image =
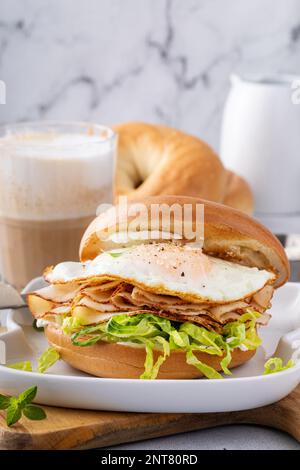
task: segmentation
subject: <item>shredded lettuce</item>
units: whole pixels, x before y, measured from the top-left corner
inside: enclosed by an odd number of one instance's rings
[[[221,374],[218,372],[213,368],[202,362],[196,357],[191,349],[189,349],[186,354],[186,359],[188,364],[191,365],[195,366],[198,370],[200,370],[202,374],[206,377],[210,379],[218,379],[222,378]]]
[[[107,252],[111,257],[116,258],[122,255],[124,253],[122,252]]]
[[[186,347],[191,345],[191,349],[197,349],[206,353],[214,355],[222,356],[224,352],[224,341],[221,335],[215,332],[209,331],[203,327],[198,326],[189,322],[185,322],[179,328],[180,332],[184,332],[190,340],[189,344],[185,344]]]
[[[156,378],[158,374],[160,367],[170,354],[170,349],[169,342],[163,338],[162,337],[158,337],[154,340],[159,343],[160,343],[163,349],[164,354],[159,356],[156,362],[153,367],[152,372],[152,377],[150,378]]]
[[[116,336],[124,339],[133,337],[154,337],[160,334],[160,329],[156,323],[154,319],[156,317],[153,315],[144,315],[142,314],[130,317],[125,314],[113,316],[107,324],[106,331],[108,334]]]
[[[258,348],[261,343],[261,340],[257,334],[256,329],[256,319],[261,315],[257,312],[249,309],[248,312],[240,316],[239,320],[226,324],[223,329],[224,334],[226,337],[226,341],[230,348],[233,349],[236,347],[246,350],[254,350]]]
[[[39,373],[43,373],[60,359],[60,356],[58,352],[52,347],[51,347],[44,351],[38,359],[37,364],[37,370]],[[31,372],[33,371],[32,365],[30,361],[24,361],[20,362],[8,365],[7,367],[16,369],[24,371]]]
[[[30,361],[23,361],[21,362],[20,362],[8,365],[7,367],[19,370],[30,372],[32,372],[32,366]]]
[[[62,321],[61,326],[63,333],[65,333],[67,336],[76,330],[81,328],[83,326],[82,325],[79,318],[71,316],[67,316],[62,319],[62,315],[58,315],[55,317],[57,317]]]
[[[226,350],[226,354],[225,357],[221,360],[220,364],[222,368],[222,369],[226,375],[231,375],[231,371],[228,368],[229,364],[230,365],[232,357],[230,348],[227,343],[225,347]]]
[[[294,363],[291,358],[286,364],[287,365],[283,366],[283,362],[281,358],[273,357],[266,361],[264,365],[264,375],[266,375],[276,373],[290,368],[294,366]]]
[[[52,346],[45,351],[41,355],[38,360],[37,368],[38,372],[43,373],[60,359],[60,355]]]
[[[107,322],[91,326],[80,325],[78,319],[67,317],[63,320],[63,331],[71,336],[72,343],[77,346],[90,346],[100,341],[117,342],[130,342],[144,345],[146,353],[144,373],[140,377],[144,379],[155,379],[158,374],[160,367],[173,350],[185,351],[187,363],[194,366],[202,372],[206,378],[222,378],[221,374],[211,367],[200,361],[197,357],[197,351],[220,357],[220,364],[223,372],[228,375],[230,374],[231,351],[239,346],[242,350],[255,349],[260,345],[261,341],[256,332],[255,323],[260,314],[249,309],[247,313],[241,316],[239,320],[229,323],[224,326],[222,335],[189,322],[182,323],[162,318],[152,314],[137,314],[133,316],[125,314],[115,315]],[[156,360],[154,351],[159,354]]]
[[[72,343],[77,346],[90,346],[101,341],[112,342],[126,342],[144,345],[146,353],[144,365],[144,371],[140,379],[155,379],[158,375],[161,366],[170,355],[172,351],[176,350],[185,352],[187,364],[194,366],[206,377],[210,379],[219,379],[223,376],[212,367],[199,360],[196,352],[203,352],[207,354],[218,356],[223,373],[227,375],[231,374],[229,368],[232,357],[232,351],[236,348],[243,350],[255,350],[262,343],[256,332],[256,321],[260,314],[250,308],[246,313],[240,316],[238,320],[226,324],[223,328],[222,334],[215,332],[189,322],[182,323],[162,318],[152,314],[138,313],[132,316],[125,314],[114,315],[109,321],[95,325],[89,326],[83,325],[79,318],[66,315],[59,315],[60,324],[64,333],[71,336]],[[38,372],[43,373],[60,358],[59,354],[55,349],[50,347],[41,356],[38,360]],[[295,364],[290,359],[284,367],[281,358],[269,358],[264,367],[264,375],[286,370]],[[18,370],[32,371],[31,361],[25,361],[7,366]]]
[[[146,356],[144,365],[145,369],[143,373],[140,378],[143,379],[154,379],[158,376],[159,369],[162,364],[170,354],[170,346],[167,340],[159,336],[155,338],[155,341],[148,339],[145,342]],[[158,356],[157,360],[154,364],[154,356],[153,352],[155,348],[155,346],[160,344],[163,350],[163,354]]]
[[[152,342],[149,340],[145,342],[145,346],[146,354],[144,365],[144,373],[139,377],[142,379],[152,379],[153,375],[154,362],[153,359],[153,351],[154,347]]]

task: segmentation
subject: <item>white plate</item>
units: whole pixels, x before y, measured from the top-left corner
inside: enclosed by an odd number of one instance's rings
[[[273,354],[281,337],[280,345],[282,355],[288,357],[294,348],[299,355],[300,339],[300,331],[296,331],[300,325],[300,284],[290,283],[279,289],[273,300],[272,317],[268,327],[261,328],[260,333],[263,343],[252,360],[233,370],[232,376],[219,380],[162,380],[112,379],[96,378],[78,371],[60,361],[45,374],[24,372],[0,366],[0,389],[9,394],[16,394],[33,385],[38,385],[37,403],[66,407],[101,410],[140,412],[212,412],[235,411],[263,406],[279,400],[290,393],[300,383],[300,361],[292,368],[282,372],[264,376],[262,374],[264,361]],[[37,332],[30,326],[32,319],[28,311],[24,310],[10,311],[2,316],[2,326],[5,322],[8,331],[0,336],[2,342],[2,353],[5,345],[7,363],[30,359],[34,363],[35,359],[47,346],[43,333]]]

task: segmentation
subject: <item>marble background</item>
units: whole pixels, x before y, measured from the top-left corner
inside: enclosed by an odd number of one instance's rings
[[[136,119],[169,124],[200,136],[217,148],[222,110],[229,87],[229,76],[234,71],[264,71],[300,72],[300,0],[68,0],[0,0],[0,79],[7,83],[7,105],[0,105],[0,122],[42,119],[90,120],[105,123],[110,123]]]

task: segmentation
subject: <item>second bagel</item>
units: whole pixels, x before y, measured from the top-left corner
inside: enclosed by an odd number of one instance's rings
[[[160,125],[155,125],[137,122],[133,122],[112,126],[118,135],[118,150],[114,190],[115,202],[120,195],[125,195],[132,201],[145,197],[161,195],[176,195],[195,196],[215,202],[221,202],[249,214],[253,213],[253,201],[251,189],[244,179],[226,170],[216,153],[202,140],[175,129]]]

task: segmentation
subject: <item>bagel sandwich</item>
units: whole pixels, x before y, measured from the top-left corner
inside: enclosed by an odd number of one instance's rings
[[[286,282],[289,276],[289,264],[283,248],[275,236],[257,221],[242,213],[224,205],[188,197],[165,196],[148,198],[129,204],[131,215],[141,202],[146,209],[139,219],[139,228],[133,237],[129,229],[131,220],[126,211],[120,211],[118,219],[113,216],[117,207],[100,214],[90,225],[83,236],[80,248],[80,262],[66,262],[47,268],[44,274],[47,286],[28,295],[28,305],[38,324],[43,326],[48,341],[59,353],[62,359],[75,368],[99,377],[120,378],[167,379],[218,378],[231,373],[231,369],[251,359],[261,343],[259,327],[267,325],[270,318],[269,310],[274,290]],[[175,203],[183,209],[187,203],[193,208],[183,223],[194,227],[197,205],[204,204],[204,237],[201,245],[195,230],[195,239],[186,239],[178,229],[180,224],[175,215],[168,228],[160,217],[150,219],[153,203],[171,207]]]

